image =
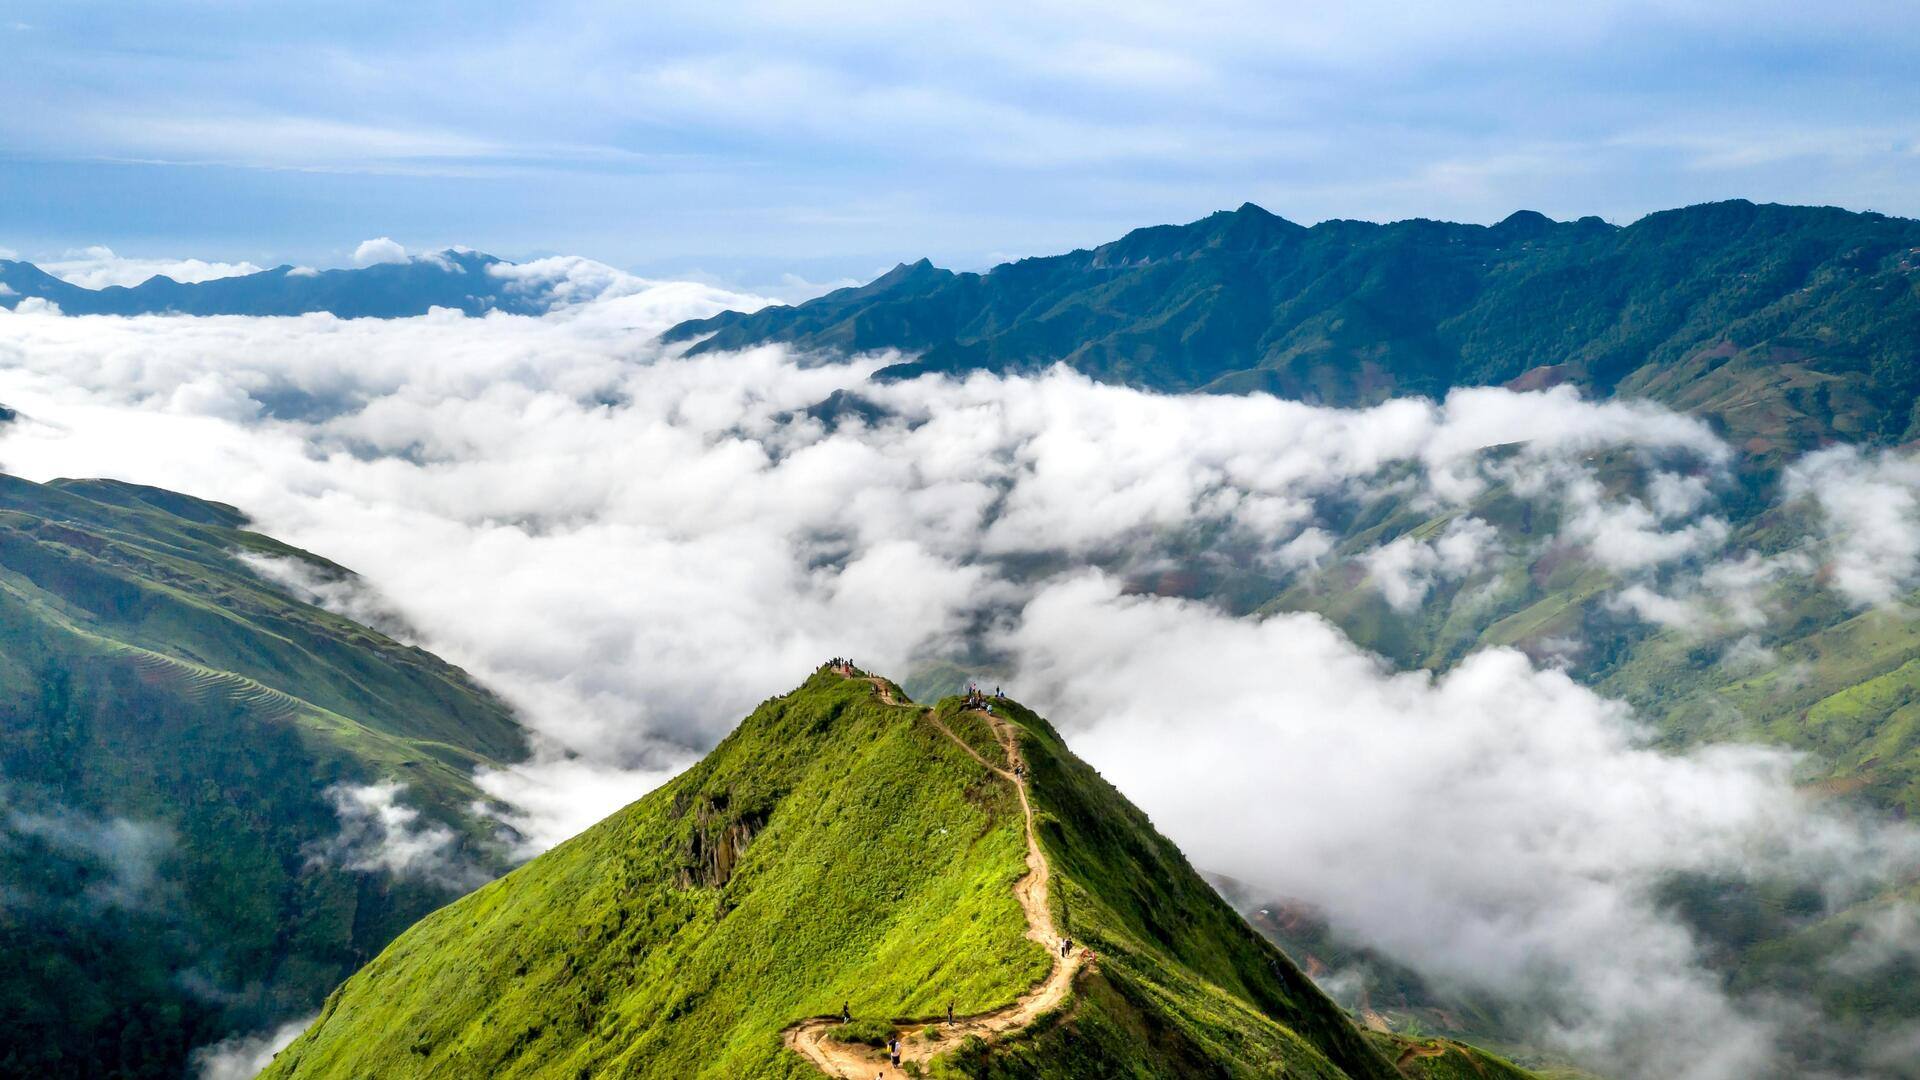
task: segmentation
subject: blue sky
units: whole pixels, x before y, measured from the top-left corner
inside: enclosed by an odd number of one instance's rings
[[[920,254],[961,268],[1099,242],[1136,225],[1186,219],[1251,200],[1294,220],[1425,216],[1490,222],[1519,207],[1627,221],[1656,208],[1734,196],[1920,215],[1920,20],[1906,2],[1449,3],[1444,5],[1283,3],[647,4],[0,2],[0,245],[34,258],[101,243],[123,254],[342,265],[360,240],[387,234],[416,249],[459,243],[514,257],[565,251],[652,273],[704,272],[734,282],[863,275]]]

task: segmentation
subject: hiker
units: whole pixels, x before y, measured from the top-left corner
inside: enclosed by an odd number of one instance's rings
[[[841,1020],[842,1024],[850,1023],[850,1009],[848,1003],[843,1002],[843,1008],[841,1014]]]
[[[901,1061],[899,1046],[899,1040],[897,1035],[889,1038],[889,1046],[891,1057],[891,1063],[896,1067],[900,1065]]]
[[[949,1026],[953,1026],[955,1022],[954,1013],[954,1003],[950,1001],[947,1013],[947,1022]]]

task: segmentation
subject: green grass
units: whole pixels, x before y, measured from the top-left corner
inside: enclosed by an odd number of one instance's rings
[[[325,790],[331,784],[403,780],[403,800],[456,830],[464,857],[480,868],[505,868],[491,825],[474,817],[473,767],[521,756],[520,730],[505,705],[436,657],[300,601],[255,576],[234,554],[248,550],[305,562],[319,574],[346,575],[335,565],[251,532],[233,509],[150,488],[100,481],[33,484],[0,474],[0,798],[31,813],[92,822],[129,822],[166,838],[154,892],[129,908],[89,902],[89,885],[111,875],[111,864],[95,855],[41,843],[14,830],[0,834],[0,880],[8,880],[11,902],[0,906],[0,1015],[0,1074],[56,1074],[82,1066],[96,1075],[176,1078],[191,1046],[310,1012],[324,995],[401,930],[454,895],[449,885],[344,869],[312,854],[341,828]]]
[[[1527,1080],[1534,1075],[1487,1051],[1467,1043],[1445,1038],[1430,1038],[1375,1032],[1369,1032],[1369,1038],[1383,1054],[1398,1063],[1403,1073],[1414,1080]]]
[[[872,1045],[905,1019],[1006,1006],[1048,971],[1048,954],[1029,940],[1011,887],[1024,871],[1024,828],[1014,792],[910,707],[883,705],[868,684],[820,673],[795,692],[765,703],[695,768],[574,839],[422,921],[331,996],[316,1024],[277,1058],[267,1077],[816,1077],[813,1068],[781,1045],[780,1031],[801,1019],[852,1009],[846,1038]],[[929,1063],[929,1077],[1397,1077],[1387,1059],[1289,961],[1236,916],[1136,809],[1069,752],[1045,721],[1009,702],[1002,707],[1021,730],[1041,839],[1054,870],[1055,920],[1101,956],[1065,1005],[1004,1042],[967,1044]],[[937,711],[959,737],[995,761],[1000,751],[983,722],[948,698]],[[739,851],[720,873],[709,852]],[[742,850],[716,844],[725,836],[751,836]]]
[[[559,848],[421,922],[332,997],[320,1023],[283,1055],[270,1076],[547,1076],[726,1077],[804,1075],[777,1035],[795,1020],[850,1008],[862,1024],[942,1012],[949,1000],[964,1014],[1000,1006],[1045,975],[1046,953],[1024,938],[1024,922],[1010,888],[1025,868],[1020,817],[1011,791],[920,718],[918,708],[882,705],[868,684],[821,674],[792,695],[766,703],[697,767]],[[725,882],[686,880],[689,855],[713,836],[744,824],[755,832]]]
[[[1055,874],[1051,898],[1057,927],[1100,954],[1100,991],[1088,994],[1072,1022],[1034,1036],[1034,1049],[1018,1051],[1030,1072],[983,1071],[978,1075],[1099,1076],[1138,1067],[1141,1075],[1304,1076],[1385,1077],[1394,1073],[1339,1010],[1287,958],[1245,923],[1132,804],[1069,750],[1048,723],[1016,703],[1007,702],[999,710],[1021,727],[1023,752],[1030,766],[1039,835]],[[1145,1032],[1162,1049],[1156,1061],[1141,1063],[1129,1047],[1133,1035]]]
[[[828,1033],[830,1038],[838,1042],[876,1047],[886,1047],[897,1030],[894,1024],[880,1020],[868,1018],[834,1026]]]

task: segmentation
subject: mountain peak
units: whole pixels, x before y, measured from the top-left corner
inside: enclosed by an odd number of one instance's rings
[[[275,1060],[266,1077],[473,1075],[788,1076],[806,1061],[827,1075],[895,1074],[872,1047],[899,1036],[905,1061],[939,1059],[960,1075],[1033,1076],[1036,1056],[1067,1076],[1136,1071],[1396,1077],[1392,1064],[1281,954],[1245,924],[1134,807],[1069,752],[1050,725],[1009,698],[977,693],[916,705],[885,678],[826,664],[795,691],[765,702],[699,764],[609,819],[413,927],[335,994],[315,1024]],[[1128,1033],[1145,1028],[1159,1033],[1145,1046]]]
[[[922,279],[909,292],[848,290],[792,307],[688,322],[668,332],[669,341],[710,334],[697,348],[709,352],[782,342],[806,351],[873,352],[892,348],[910,356],[880,377],[977,370],[1021,373],[1063,362],[1089,377],[1165,392],[1263,392],[1339,405],[1367,405],[1397,395],[1443,396],[1455,387],[1505,385],[1552,355],[1587,394],[1606,395],[1634,380],[1669,401],[1681,400],[1689,380],[1657,377],[1699,350],[1767,328],[1842,394],[1848,415],[1798,405],[1795,391],[1755,368],[1728,367],[1716,379],[1751,379],[1766,408],[1739,393],[1715,393],[1704,414],[1725,425],[1731,441],[1765,454],[1870,430],[1889,442],[1917,438],[1920,385],[1899,365],[1861,365],[1857,357],[1914,351],[1917,297],[1907,286],[1920,222],[1822,207],[1760,206],[1738,200],[1654,213],[1621,228],[1591,216],[1565,223],[1525,209],[1490,227],[1416,219],[1391,223],[1327,220],[1306,229],[1249,203],[1190,223],[1143,227],[1094,248],[1007,264],[987,274]],[[1813,313],[1845,309],[1851,316],[1833,323]],[[1727,273],[1728,266],[1756,267],[1751,277]]]
[[[913,262],[900,262],[893,268],[873,281],[872,285],[885,287],[914,279],[925,275],[930,272],[938,272],[929,258],[923,257]]]
[[[1546,234],[1555,228],[1556,223],[1544,214],[1534,210],[1523,209],[1514,212],[1491,228],[1495,232],[1518,238],[1533,238]]]

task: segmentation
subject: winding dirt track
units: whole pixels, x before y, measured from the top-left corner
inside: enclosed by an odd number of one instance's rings
[[[1024,1027],[1065,1001],[1074,978],[1087,961],[1087,950],[1076,947],[1071,956],[1062,957],[1047,902],[1050,867],[1037,842],[1023,765],[1014,728],[996,715],[981,712],[1003,747],[1008,762],[1003,766],[991,763],[927,709],[921,716],[990,771],[1014,785],[1020,801],[1025,823],[1028,870],[1013,887],[1028,924],[1026,937],[1046,948],[1053,964],[1046,978],[1006,1007],[986,1013],[959,1017],[950,1026],[943,1018],[897,1024],[902,1060],[923,1063],[971,1035],[993,1042]],[[891,1066],[885,1050],[837,1042],[826,1036],[839,1022],[839,1017],[817,1017],[796,1024],[782,1032],[785,1045],[804,1056],[826,1076],[854,1080],[886,1075]],[[883,702],[901,705],[883,679],[871,678]]]

